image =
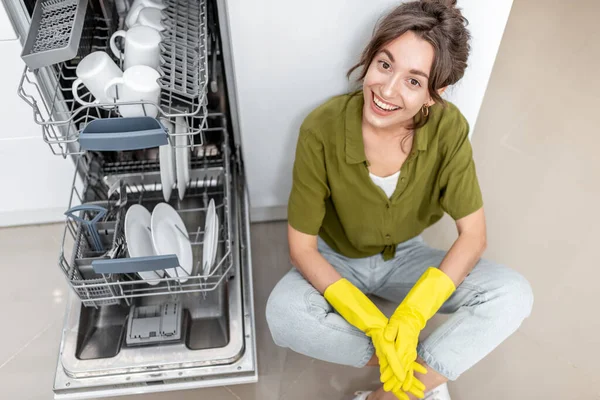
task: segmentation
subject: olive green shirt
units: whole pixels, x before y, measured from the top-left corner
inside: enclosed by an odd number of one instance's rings
[[[411,152],[402,166],[397,186],[390,199],[370,178],[362,135],[363,94],[359,92],[334,97],[309,114],[300,128],[293,171],[293,183],[288,205],[288,219],[291,226],[301,232],[312,235],[320,235],[327,244],[340,254],[352,258],[367,257],[381,252],[386,261],[394,256],[396,245],[417,236],[425,229],[440,220],[446,211],[455,221],[481,208],[483,204],[468,136],[469,128],[468,122],[455,105],[448,102],[446,109],[437,104],[430,107],[429,122],[416,130]]]

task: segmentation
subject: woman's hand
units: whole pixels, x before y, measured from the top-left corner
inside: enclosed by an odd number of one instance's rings
[[[391,371],[387,359],[383,358],[380,362],[381,380],[384,385],[384,390],[393,393],[399,400],[409,400],[407,393],[410,393],[420,399],[424,398],[425,385],[413,375],[416,371],[422,374],[427,374],[427,369],[423,366],[415,361],[410,366],[404,382],[401,382]]]
[[[420,331],[424,328],[426,323],[438,310],[456,289],[452,280],[442,271],[431,266],[420,278],[390,318],[389,322],[384,331],[384,342],[394,342],[395,356],[387,359],[390,368],[384,369],[381,378],[384,383],[384,390],[391,391],[401,385],[402,390],[407,391],[413,386],[414,379],[414,371],[421,372],[415,368],[417,353],[417,348]],[[394,378],[399,382],[392,383]]]
[[[404,392],[413,394],[418,398],[424,398],[425,385],[413,375],[416,371],[423,374],[427,374],[427,369],[423,366],[416,362],[417,357],[417,353],[416,349],[418,341],[418,331],[415,336],[405,341],[395,339],[391,340],[394,344],[394,357],[385,359],[380,364],[381,380],[384,390],[393,393],[401,400],[408,400],[407,396]],[[391,336],[391,332],[396,328],[389,325],[384,331],[385,341],[387,342]],[[400,371],[400,375],[396,375],[393,370]],[[402,341],[406,346],[397,346]],[[407,337],[404,334],[399,336]],[[396,365],[393,369],[391,365]]]
[[[415,371],[424,374],[428,373],[426,368],[416,362],[416,345],[414,351],[414,360],[407,363],[406,373],[399,377],[395,375],[389,363],[390,359],[394,363],[400,364],[399,355],[393,340],[387,340],[385,337],[385,329],[375,333],[372,338],[380,366],[381,381],[384,385],[384,390],[395,394],[398,399],[405,400],[409,399],[406,393],[411,393],[419,398],[424,398],[424,393],[425,385],[414,376]]]

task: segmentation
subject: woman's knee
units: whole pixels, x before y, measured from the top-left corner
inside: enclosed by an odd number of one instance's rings
[[[309,332],[304,332],[308,329],[313,330],[320,317],[327,314],[329,305],[323,297],[322,307],[315,307],[314,297],[320,294],[308,283],[304,280],[296,279],[299,278],[292,273],[287,275],[275,286],[268,299],[266,306],[266,318],[268,326],[274,341],[278,345],[284,347],[292,347],[296,336],[300,338],[306,338]]]
[[[533,290],[528,280],[520,273],[515,270],[488,260],[482,259],[462,284],[465,290],[461,292],[465,300],[461,305],[473,307],[478,310],[477,312],[490,318],[512,319],[517,326],[531,314],[534,300]],[[507,320],[506,324],[513,325]]]
[[[512,276],[507,282],[506,286],[508,301],[516,311],[519,311],[523,319],[528,317],[531,313],[533,307],[534,299],[533,291],[530,283],[524,276],[514,270]]]
[[[271,293],[267,301],[265,313],[267,324],[274,342],[279,346],[286,347],[283,339],[287,336],[286,331],[287,320],[289,316],[286,311],[284,301],[287,301],[281,296],[281,292],[276,286]]]
[[[494,285],[495,289],[488,293],[491,299],[499,302],[501,306],[501,312],[505,317],[512,315],[519,324],[531,314],[534,300],[533,290],[529,282],[523,275],[516,271],[499,265],[500,273]]]

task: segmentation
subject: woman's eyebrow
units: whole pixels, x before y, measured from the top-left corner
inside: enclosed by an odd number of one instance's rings
[[[395,60],[392,54],[387,49],[383,49],[382,52],[385,53],[392,62],[395,62]]]
[[[429,76],[424,72],[420,70],[415,69],[411,69],[409,72],[412,74],[419,75],[424,77],[429,80]],[[393,63],[396,61],[390,51],[386,49],[382,49],[381,52],[386,54],[386,55],[390,60]]]
[[[429,79],[428,75],[425,73],[419,70],[413,69],[412,68],[409,72],[413,74],[422,76],[426,78],[427,79]]]

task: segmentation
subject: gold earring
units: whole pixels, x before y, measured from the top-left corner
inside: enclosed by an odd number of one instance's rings
[[[427,117],[429,113],[429,108],[425,103],[422,107],[421,111],[424,117]]]

